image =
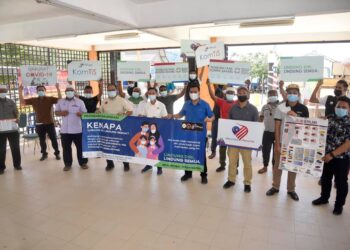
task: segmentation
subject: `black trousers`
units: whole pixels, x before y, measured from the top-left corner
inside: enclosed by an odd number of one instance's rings
[[[39,137],[40,142],[41,152],[43,155],[47,155],[46,135],[48,135],[51,141],[52,146],[55,152],[54,153],[55,155],[59,155],[60,152],[59,149],[58,145],[56,132],[54,124],[39,124],[41,125],[36,125],[36,131]]]
[[[330,198],[331,191],[332,187],[332,180],[334,175],[336,185],[336,196],[335,207],[342,207],[345,203],[346,197],[348,193],[348,179],[349,159],[340,159],[334,158],[329,162],[324,164],[323,172],[321,177],[322,187],[321,195],[322,199],[327,200]]]
[[[264,131],[263,136],[262,145],[263,161],[264,167],[268,167],[270,159],[271,150],[273,151],[274,144],[275,142],[275,134],[274,132]],[[273,167],[275,162],[274,156],[274,152],[273,152],[272,165]]]
[[[12,155],[13,165],[14,167],[18,167],[21,166],[21,158],[19,140],[19,134],[16,130],[15,132],[12,132],[0,133],[0,170],[4,170],[6,167],[5,163],[6,157],[7,139],[9,143]]]
[[[216,152],[217,144],[218,128],[218,120],[216,119],[212,122],[211,133],[211,138],[212,136],[211,145],[211,152],[214,153]]]
[[[82,157],[82,133],[77,133],[79,134],[61,134],[61,138],[63,153],[63,158],[65,166],[71,166],[73,161],[72,156],[72,144],[73,142],[76,148],[77,157],[80,167],[88,162],[88,159]]]
[[[205,149],[204,162],[204,168],[203,172],[200,173],[201,177],[207,177],[207,160],[206,151]],[[192,171],[185,171],[185,175],[187,176],[191,176],[192,178]],[[207,138],[206,141],[208,140]]]
[[[113,160],[106,160],[107,164],[107,166],[112,167],[114,167],[114,163]],[[129,163],[127,162],[123,162],[124,167],[125,166],[129,166]]]

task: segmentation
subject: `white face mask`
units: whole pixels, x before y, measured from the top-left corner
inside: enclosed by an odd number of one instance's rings
[[[92,98],[92,94],[90,93],[86,93],[83,95],[87,98]]]
[[[118,92],[114,90],[112,91],[108,91],[108,97],[111,98],[112,98],[116,97],[117,93]]]
[[[150,141],[150,145],[155,145],[155,141]]]
[[[66,96],[69,100],[70,99],[74,97],[74,93],[76,92],[72,91],[66,91]]]
[[[6,99],[7,94],[8,93],[0,93],[0,98],[4,99],[5,97]]]
[[[139,98],[140,97],[140,93],[136,92],[133,92],[132,95],[134,98]]]
[[[197,75],[195,74],[190,74],[189,76],[191,80],[195,80],[197,77]]]
[[[268,99],[268,103],[274,103],[278,101],[278,97],[276,96],[269,96]]]
[[[154,134],[156,131],[155,129],[152,129],[151,132],[152,133]]]
[[[190,97],[192,101],[193,99],[193,101],[198,99],[199,96],[198,93],[190,93]]]
[[[154,95],[148,95],[148,96],[150,100],[151,101],[152,101],[156,100],[156,96]]]
[[[235,96],[235,95],[230,94],[226,94],[226,99],[229,101],[233,101]]]
[[[141,143],[143,145],[147,144],[146,143],[146,141],[142,140]]]
[[[163,97],[167,96],[167,91],[162,91],[161,90],[160,95]]]

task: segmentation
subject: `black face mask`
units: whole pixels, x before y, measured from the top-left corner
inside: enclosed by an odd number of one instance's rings
[[[334,92],[335,96],[338,97],[342,95],[342,91],[337,89],[335,89]]]
[[[238,96],[239,103],[240,102],[244,102],[249,98],[245,95],[241,96]]]

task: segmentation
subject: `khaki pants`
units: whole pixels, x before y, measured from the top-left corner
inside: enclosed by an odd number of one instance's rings
[[[273,182],[272,186],[277,189],[279,189],[283,170],[279,169],[280,157],[280,153],[275,153],[275,163],[273,169]],[[288,192],[292,192],[295,191],[295,187],[296,173],[288,171],[287,190]]]
[[[252,150],[250,150],[235,148],[229,147],[228,150],[229,163],[229,167],[228,180],[232,182],[235,182],[236,178],[237,165],[239,158],[239,154],[241,154],[243,160],[244,168],[244,184],[247,185],[251,185],[252,175],[252,166],[251,162],[252,160]]]

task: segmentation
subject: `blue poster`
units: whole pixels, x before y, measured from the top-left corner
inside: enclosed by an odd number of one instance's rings
[[[166,168],[171,168],[181,170],[202,171],[204,167],[204,163],[206,140],[206,127],[201,123],[194,123],[178,120],[152,118],[128,116],[123,116],[103,114],[84,114],[82,119],[83,123],[83,156],[88,158],[95,157],[102,157],[107,159]]]

